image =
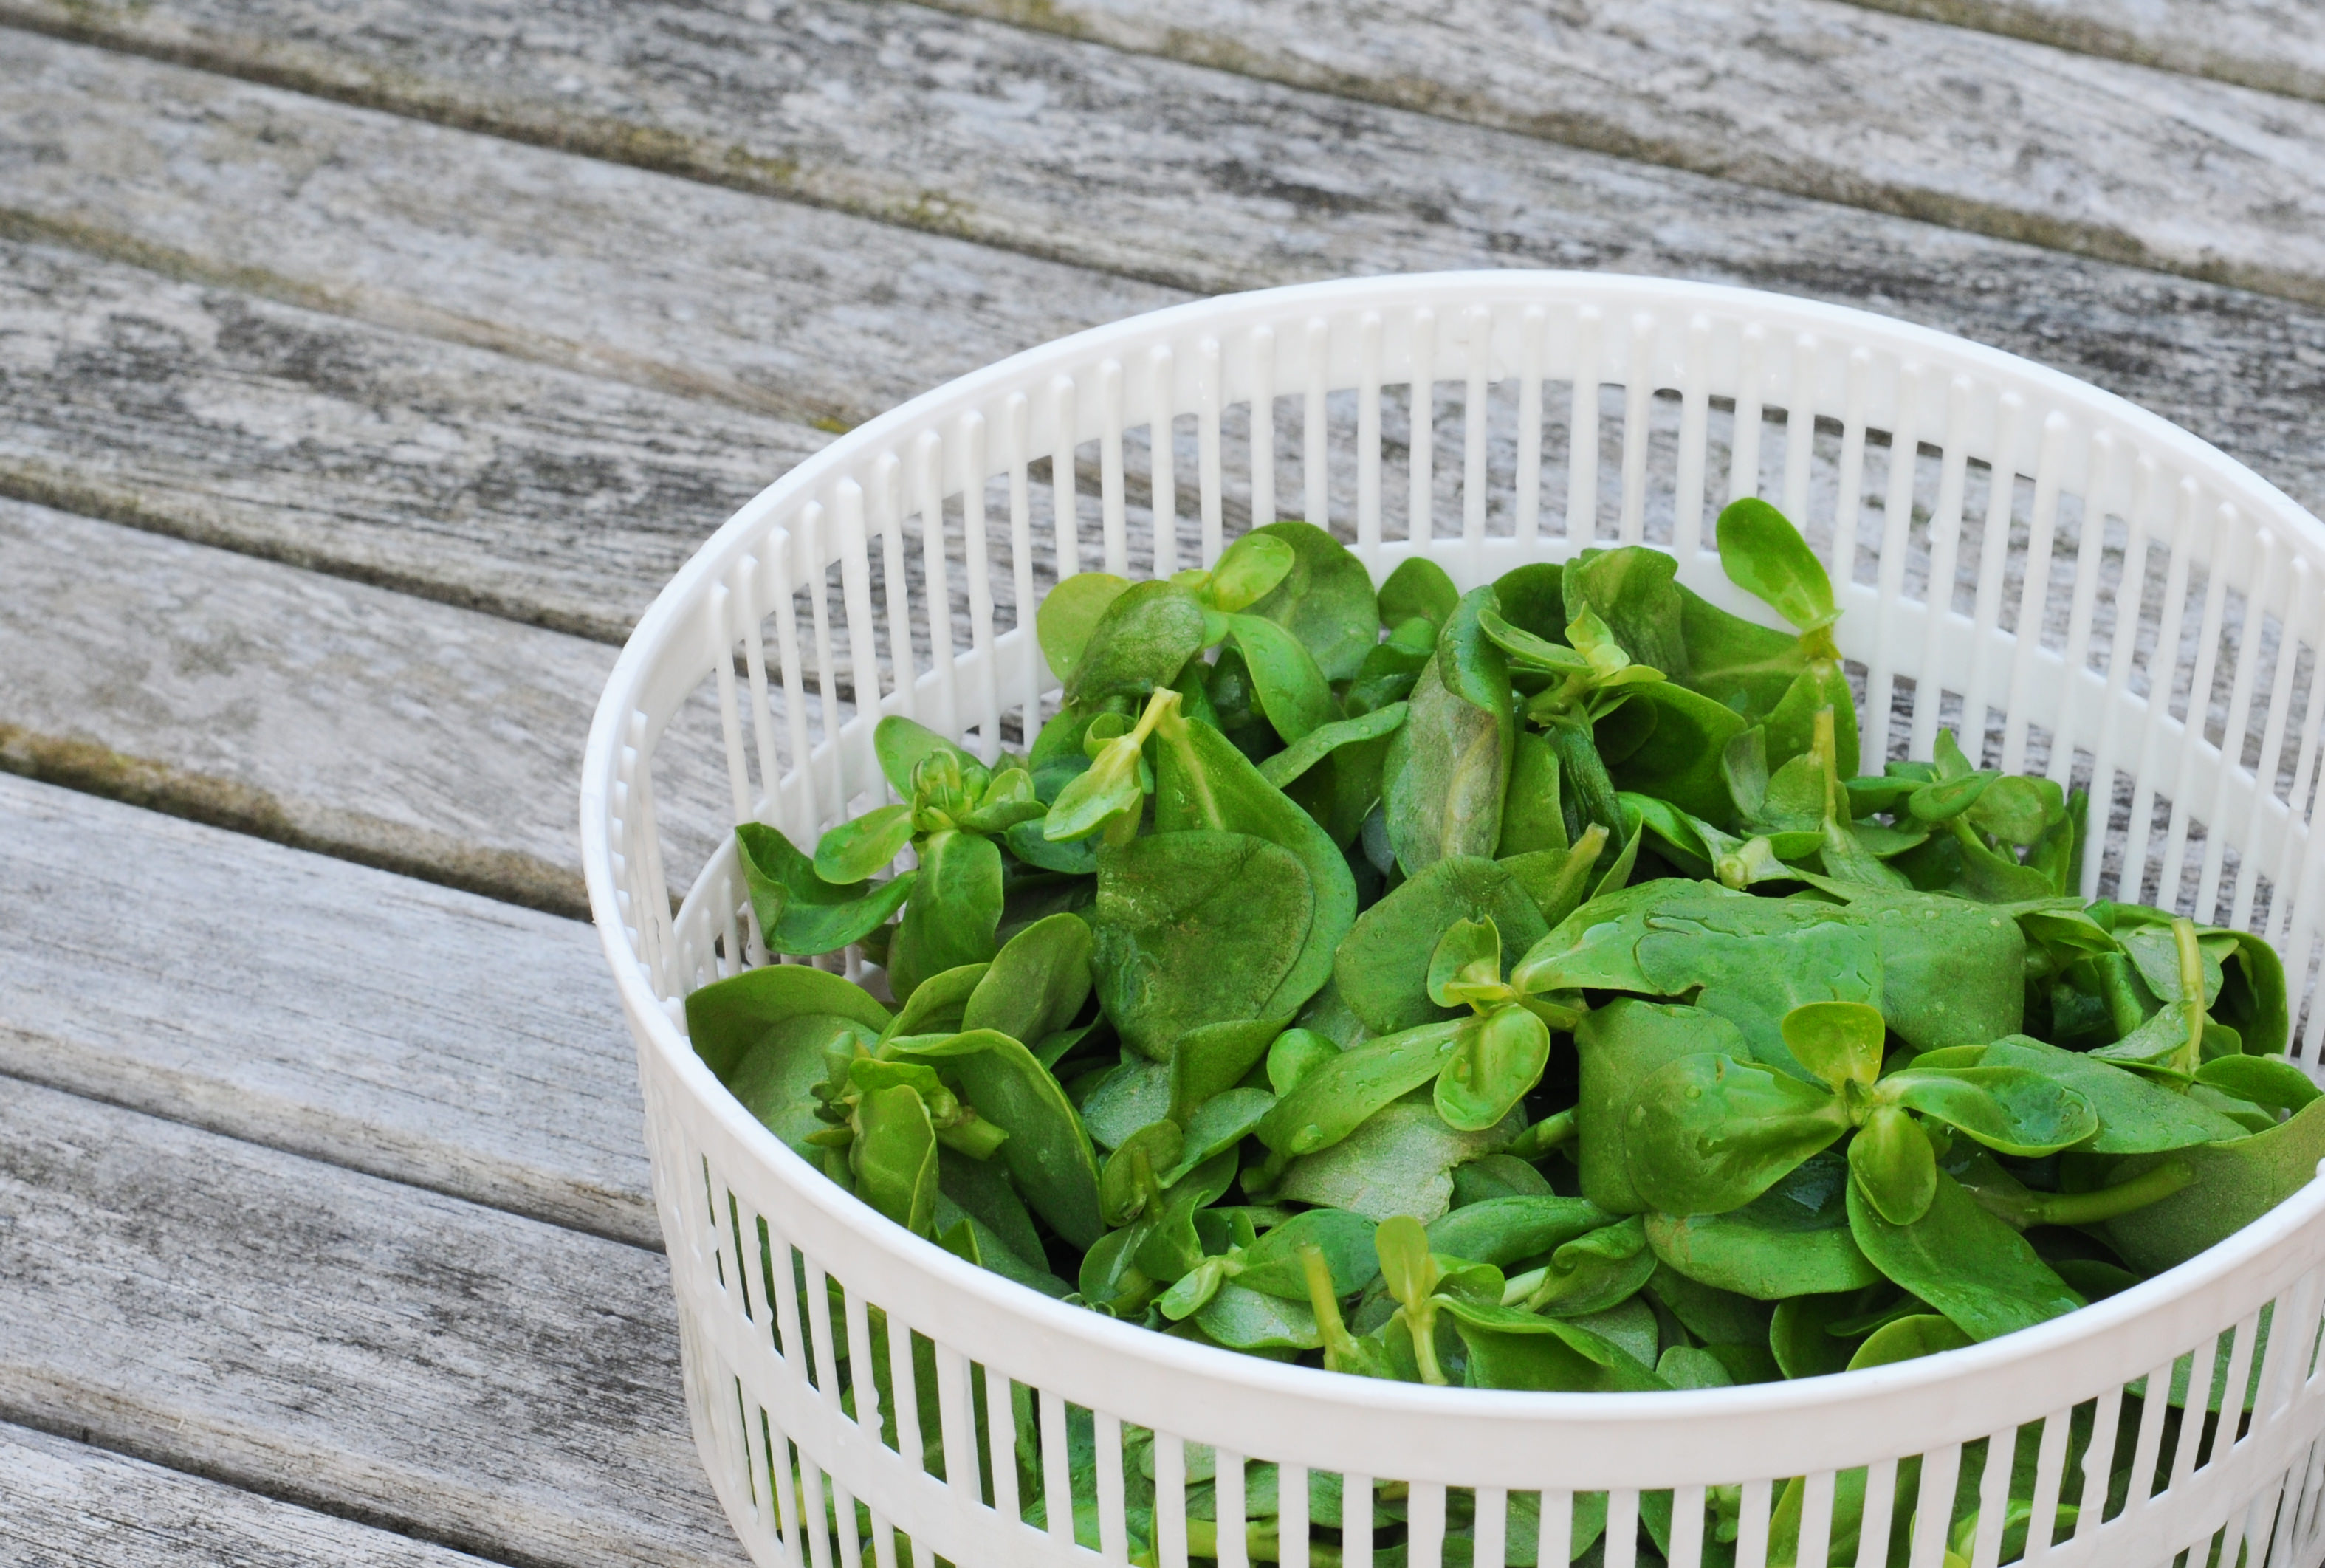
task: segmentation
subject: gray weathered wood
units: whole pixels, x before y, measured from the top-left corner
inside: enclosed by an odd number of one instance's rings
[[[33,1085],[11,1081],[0,1095],[0,1212],[7,1214],[7,1265],[0,1276],[0,1420],[73,1433],[107,1448],[503,1561],[569,1564],[734,1564],[743,1558],[700,1471],[684,1415],[666,1264],[660,1255]]]
[[[939,4],[1112,44],[1489,125],[1644,161],[2325,303],[2325,106],[1824,0],[1638,0],[1619,6],[1516,14],[1495,0],[935,0]]]
[[[194,284],[62,246],[0,241],[0,492],[617,642],[669,576],[734,508],[829,437],[795,422],[362,322],[215,285]]]
[[[855,423],[941,381],[1065,332],[1176,300],[1176,293],[841,214],[793,206],[199,73],[14,32],[0,34],[0,72],[11,84],[1,110],[0,207],[19,228],[209,281],[562,366],[797,419]]]
[[[0,1425],[0,1559],[26,1568],[477,1568],[480,1559],[23,1427]]]
[[[1208,291],[1380,271],[1514,264],[1599,268],[1736,281],[1885,310],[2041,358],[2175,419],[2237,455],[2313,508],[2325,508],[2325,448],[2313,438],[2325,395],[2325,313],[2263,297],[1579,151],[1533,139],[912,7],[796,0],[748,14],[649,0],[543,11],[502,0],[421,8],[412,0],[347,5],[330,0],[160,0],[155,5],[0,0],[0,14],[359,100],[857,210]],[[471,171],[515,158],[487,142],[357,116],[116,60],[67,70],[49,119],[22,124],[0,162],[0,208],[24,182],[58,211],[75,210],[78,178],[102,205],[105,161],[77,174],[55,117],[102,116],[140,173],[141,226],[128,235],[75,230],[88,244],[188,251],[194,233],[212,277],[254,264],[236,233],[301,235],[324,225],[299,198],[319,186],[306,147],[341,146],[379,194],[348,220],[357,241],[415,276],[438,254],[459,255],[462,268],[431,284],[480,291],[477,306],[544,340],[578,342],[612,312],[582,309],[593,247],[634,233],[657,260],[627,285],[641,321],[615,323],[621,341],[679,364],[727,364],[741,351],[689,281],[692,232],[729,233],[749,210],[763,231],[829,217],[787,207],[697,209],[698,191],[563,161],[596,204],[564,205],[548,174],[524,183]],[[182,170],[152,137],[180,123],[214,126],[243,175]],[[1124,308],[1061,270],[1047,275],[1051,310],[1091,321]],[[41,45],[0,39],[25,81],[48,79]],[[968,277],[991,253],[960,246],[928,269]],[[481,189],[511,217],[472,226],[466,208]],[[375,294],[339,289],[332,309],[372,309]],[[436,178],[399,179],[409,149]],[[326,267],[296,287],[324,293],[336,276]],[[301,251],[288,243],[264,260],[290,267]],[[892,309],[867,296],[858,309],[878,321]],[[231,195],[238,226],[207,206]],[[607,221],[616,189],[633,205]]]
[[[1851,0],[1861,5],[2054,45],[2065,49],[2238,83],[2246,87],[2325,101],[2325,14],[2305,0]]]
[[[662,1243],[648,1181],[634,1054],[595,932],[570,920],[3,774],[0,780],[0,1072],[324,1160],[649,1247]]]
[[[616,653],[602,644],[348,581],[17,502],[0,506],[0,767],[560,912],[583,910],[574,810],[588,717]],[[662,820],[699,848],[728,820],[724,767],[713,724],[678,729]],[[686,853],[672,874],[691,874]]]

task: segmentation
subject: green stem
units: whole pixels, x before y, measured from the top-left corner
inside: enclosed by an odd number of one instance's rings
[[[1505,1150],[1524,1160],[1533,1161],[1574,1140],[1578,1130],[1573,1108],[1557,1113],[1528,1128]]]
[[[1435,1298],[1426,1297],[1418,1303],[1398,1308],[1398,1314],[1404,1318],[1422,1383],[1431,1386],[1448,1386],[1448,1380],[1438,1361],[1434,1346]]]
[[[2129,1179],[2104,1188],[2076,1194],[2037,1194],[2033,1198],[2033,1222],[2064,1226],[2085,1225],[2103,1222],[2142,1208],[2172,1195],[2195,1181],[2195,1168],[2186,1160],[2172,1159],[2158,1165]]]
[[[2202,958],[2193,921],[2181,917],[2172,921],[2177,954],[2181,998],[2188,1021],[2189,1034],[2172,1063],[2180,1071],[2192,1076],[2201,1063],[2201,1047],[2206,1023]]]
[[[1321,1338],[1326,1370],[1337,1371],[1355,1371],[1357,1353],[1355,1339],[1348,1330],[1342,1319],[1327,1259],[1320,1245],[1311,1242],[1301,1245],[1300,1251],[1307,1289]]]

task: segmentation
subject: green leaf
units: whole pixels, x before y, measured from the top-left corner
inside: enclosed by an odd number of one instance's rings
[[[1499,932],[1489,917],[1483,919],[1459,919],[1448,926],[1431,951],[1425,990],[1431,1001],[1446,1009],[1456,1009],[1473,1000],[1470,994],[1481,990],[1492,992],[1502,990],[1503,967]]]
[[[1639,1086],[1663,1067],[1709,1048],[1737,1057],[1746,1054],[1742,1038],[1728,1020],[1692,1007],[1617,998],[1589,1012],[1576,1028],[1575,1040],[1581,1065],[1577,1161],[1583,1194],[1598,1207],[1613,1213],[1636,1213],[1652,1206],[1631,1182],[1626,1150],[1627,1112]]]
[[[1043,918],[1020,931],[1003,945],[968,1001],[961,1022],[964,1029],[992,1028],[1030,1046],[1070,1025],[1087,1001],[1092,987],[1090,963],[1093,940],[1089,926],[1077,915],[1061,914]]]
[[[1741,1207],[1849,1130],[1848,1114],[1830,1093],[1760,1065],[1709,1052],[1684,1057],[1653,1073],[1635,1090],[1625,1120],[1626,1159],[1633,1185],[1653,1208],[1676,1214],[1719,1213]]]
[[[1426,1224],[1450,1210],[1454,1167],[1505,1145],[1518,1131],[1521,1119],[1515,1114],[1496,1128],[1478,1132],[1460,1132],[1447,1127],[1430,1103],[1408,1100],[1387,1105],[1339,1141],[1291,1162],[1276,1191],[1283,1200],[1341,1208],[1378,1220],[1406,1213]]]
[[[1870,1086],[1880,1075],[1886,1028],[1878,1010],[1859,1001],[1806,1002],[1783,1015],[1779,1030],[1793,1057],[1813,1076],[1839,1093],[1845,1081]]]
[[[857,1107],[857,1133],[848,1150],[857,1195],[887,1218],[922,1236],[932,1238],[938,1185],[938,1143],[921,1094],[910,1086],[897,1086],[862,1093]]]
[[[2012,844],[2031,846],[2041,839],[2049,827],[2065,816],[2065,799],[2062,787],[2048,778],[2007,776],[1996,779],[1963,814],[1972,827]]]
[[[1389,840],[1408,876],[1450,854],[1491,855],[1499,836],[1508,771],[1514,743],[1515,718],[1505,657],[1482,632],[1477,615],[1490,605],[1490,587],[1465,595],[1439,638],[1436,654],[1413,690],[1406,724],[1392,740],[1385,765],[1384,786]]]
[[[1204,1025],[1267,1017],[1271,1002],[1290,1013],[1277,995],[1301,956],[1316,907],[1310,882],[1297,857],[1275,844],[1244,833],[1188,829],[1151,835],[1100,852],[1092,964],[1101,1004],[1125,1042],[1153,1059],[1165,1060],[1181,1036]]]
[[[1882,1217],[1851,1183],[1848,1199],[1851,1228],[1860,1250],[1890,1280],[1937,1309],[1972,1339],[1984,1341],[2061,1315],[2085,1304],[2010,1226],[1984,1209],[1950,1176],[1941,1171],[1928,1213],[1912,1225],[1894,1225]]]
[[[1669,672],[1691,688],[1755,721],[1765,720],[1778,706],[1810,661],[1798,636],[1737,617],[1681,586],[1681,623],[1689,661],[1686,669]]]
[[[1207,1100],[1189,1119],[1181,1156],[1157,1177],[1167,1186],[1181,1179],[1200,1164],[1237,1146],[1252,1132],[1275,1103],[1275,1097],[1263,1089],[1233,1087]]]
[[[1005,1163],[997,1159],[977,1159],[952,1148],[940,1148],[940,1229],[950,1229],[943,1214],[948,1204],[978,1221],[1017,1259],[1046,1268],[1045,1253],[1028,1209],[1009,1179]]]
[[[1848,1227],[1845,1193],[1848,1167],[1828,1152],[1809,1159],[1746,1206],[1723,1214],[1679,1217],[1657,1213],[1645,1215],[1645,1236],[1657,1259],[1697,1282],[1760,1300],[1779,1301],[1803,1294],[1852,1291],[1877,1282],[1882,1277],[1857,1247]]]
[[[1599,1313],[1635,1296],[1659,1264],[1649,1246],[1642,1216],[1633,1216],[1609,1223],[1559,1246],[1544,1267],[1509,1280],[1503,1299],[1553,1317],[1570,1319]]]
[[[1569,845],[1561,800],[1560,773],[1555,752],[1543,736],[1528,730],[1514,734],[1513,758],[1495,856],[1499,861],[1528,853],[1551,853],[1562,855]]]
[[[1063,579],[1042,600],[1036,613],[1036,632],[1042,653],[1051,669],[1062,684],[1070,682],[1097,625],[1113,603],[1132,586],[1128,580],[1110,574],[1081,573]]]
[[[910,802],[915,794],[914,774],[922,763],[932,756],[949,757],[970,789],[982,790],[989,772],[975,756],[915,721],[894,714],[883,718],[874,729],[874,750],[884,776],[900,797]]]
[[[1283,1019],[1259,1019],[1213,1023],[1187,1032],[1179,1038],[1172,1049],[1171,1116],[1185,1126],[1215,1097],[1232,1090],[1259,1064],[1283,1027]]]
[[[1924,1216],[1934,1200],[1938,1171],[1933,1149],[1927,1136],[1905,1111],[1893,1104],[1876,1107],[1848,1147],[1849,1174],[1862,1194],[1885,1221],[1894,1225],[1909,1226]]]
[[[1653,721],[1645,736],[1619,763],[1609,762],[1608,774],[1616,788],[1652,794],[1698,817],[1715,822],[1728,821],[1736,810],[1721,765],[1728,746],[1750,726],[1747,720],[1724,706],[1687,687],[1666,682],[1640,687],[1622,711],[1635,724],[1650,715]]]
[[[1244,1252],[1237,1281],[1249,1288],[1288,1298],[1307,1300],[1307,1287],[1301,1249],[1313,1244],[1324,1254],[1335,1296],[1346,1298],[1366,1289],[1379,1276],[1374,1220],[1331,1207],[1307,1210],[1266,1233]]]
[[[2123,1154],[2160,1152],[2244,1137],[2246,1130],[2224,1116],[2113,1064],[2083,1053],[2064,1050],[2024,1036],[2013,1036],[1987,1047],[1978,1060],[1981,1065],[2016,1067],[2040,1073],[2081,1097],[2098,1114],[2099,1130],[2085,1148],[2097,1154]]]
[[[2038,1071],[2015,1066],[1985,1065],[1975,1067],[1901,1071],[1882,1081],[1876,1096],[1953,1126],[1981,1143],[2013,1156],[2040,1157],[2080,1144],[2099,1130],[2099,1116],[2080,1094]]]
[[[883,924],[911,896],[918,872],[906,872],[882,884],[861,881],[835,886],[817,875],[813,863],[779,831],[764,824],[746,823],[736,827],[738,854],[748,896],[766,945],[772,952],[807,957],[836,951],[860,941]]]
[[[1160,581],[1137,582],[1113,600],[1097,622],[1065,687],[1067,699],[1078,702],[1111,696],[1144,696],[1169,684],[1183,665],[1200,651],[1205,641],[1203,611],[1191,594],[1176,584]]]
[[[1269,784],[1217,729],[1190,720],[1158,726],[1154,813],[1158,835],[1190,828],[1212,828],[1256,836],[1291,853],[1305,872],[1313,900],[1296,961],[1277,984],[1265,1005],[1239,1016],[1288,1018],[1320,990],[1332,974],[1333,955],[1357,914],[1356,888],[1347,860],[1331,837],[1302,809]]]
[[[1879,1291],[1890,1293],[1885,1280],[1874,1287],[1838,1294],[1792,1296],[1777,1303],[1770,1329],[1770,1349],[1786,1379],[1829,1375],[1845,1370],[1862,1336],[1836,1333],[1833,1326],[1862,1314],[1869,1296]]]
[[[2200,1065],[2196,1075],[2200,1083],[2217,1087],[2264,1107],[2288,1113],[2296,1112],[2320,1098],[2320,1089],[2302,1068],[2281,1057],[2240,1055],[2218,1058]]]
[[[1107,1226],[1125,1226],[1144,1214],[1167,1184],[1162,1175],[1177,1165],[1184,1147],[1184,1134],[1176,1122],[1162,1119],[1139,1130],[1111,1152],[1100,1171],[1098,1192],[1101,1218]]]
[[[1541,1079],[1549,1061],[1552,1041],[1547,1025],[1526,1007],[1514,1002],[1462,1021],[1456,1035],[1454,1050],[1438,1076],[1432,1102],[1448,1126],[1461,1131],[1482,1131],[1502,1121]]]
[[[1289,745],[1340,717],[1326,678],[1305,646],[1284,627],[1258,615],[1232,615],[1227,618],[1228,632],[1245,659],[1262,710],[1277,734]]]
[[[1303,1300],[1253,1290],[1238,1280],[1223,1282],[1194,1320],[1213,1341],[1230,1349],[1248,1351],[1283,1347],[1314,1350],[1323,1342],[1312,1312]]]
[[[1545,1194],[1496,1197],[1455,1208],[1428,1224],[1429,1246],[1433,1252],[1502,1268],[1548,1254],[1572,1241],[1607,1226],[1616,1217],[1585,1199]]]
[[[688,1028],[695,1053],[722,1080],[736,1069],[749,1054],[801,1020],[811,1020],[804,1033],[828,1037],[835,1030],[820,1020],[850,1024],[876,1036],[890,1021],[887,1010],[858,986],[840,976],[803,965],[769,965],[749,970],[696,990],[686,998]],[[816,1045],[820,1079],[820,1038]]]
[[[1131,1134],[1167,1115],[1171,1096],[1172,1068],[1170,1063],[1136,1059],[1123,1063],[1088,1091],[1079,1106],[1084,1123],[1096,1144],[1109,1148],[1118,1148]]]
[[[1421,616],[1440,628],[1450,619],[1460,595],[1458,588],[1440,566],[1426,556],[1414,556],[1399,564],[1380,586],[1377,600],[1378,619],[1384,627],[1392,628],[1411,618]]]
[[[1598,615],[1629,659],[1677,679],[1689,671],[1688,646],[1681,628],[1682,601],[1675,581],[1677,563],[1671,556],[1642,545],[1609,550],[1586,549],[1565,565],[1562,584],[1567,618],[1571,622],[1589,611]]]
[[[1384,742],[1404,721],[1407,705],[1396,703],[1378,710],[1346,719],[1332,721],[1305,733],[1296,742],[1257,765],[1261,776],[1268,784],[1282,790],[1344,748],[1368,742]]]
[[[1773,505],[1754,496],[1733,501],[1719,515],[1715,528],[1722,567],[1730,581],[1766,604],[1796,628],[1805,632],[1829,625],[1837,616],[1829,576],[1792,522]]]
[[[1468,1381],[1472,1387],[1570,1392],[1626,1392],[1663,1389],[1669,1385],[1608,1339],[1576,1324],[1506,1308],[1447,1300],[1441,1309],[1452,1319],[1468,1351]]]
[[[2231,1235],[2307,1185],[2325,1154],[2325,1102],[2313,1102],[2275,1128],[2234,1140],[2189,1148],[2166,1155],[2132,1156],[2113,1164],[2106,1185],[2118,1185],[2167,1160],[2186,1160],[2195,1168],[2195,1180],[2174,1195],[2106,1222],[2102,1232],[2122,1259],[2135,1268],[2149,1275],[2172,1268]]]
[[[1436,1076],[1455,1049],[1459,1020],[1450,1020],[1418,1027],[1363,1042],[1318,1063],[1285,1094],[1256,1130],[1262,1142],[1281,1155],[1309,1155],[1339,1142],[1388,1104]]]
[[[1946,1317],[1935,1314],[1918,1314],[1897,1319],[1872,1333],[1849,1359],[1846,1370],[1854,1370],[1901,1362],[1965,1347],[1976,1341]]]
[[[903,1001],[928,977],[961,965],[991,961],[997,950],[996,933],[1004,906],[1001,855],[996,845],[983,836],[952,829],[930,835],[920,842],[921,864],[903,920],[890,947],[888,970],[892,990]]]
[[[814,1162],[820,1154],[804,1140],[828,1125],[816,1116],[814,1091],[829,1075],[829,1049],[859,1044],[869,1047],[888,1019],[887,1010],[861,989],[842,977],[802,965],[773,965],[752,969],[697,990],[686,998],[687,1026],[695,1052],[748,1111],[795,1152]]]
[[[1251,531],[1291,546],[1295,559],[1290,572],[1265,596],[1247,606],[1248,613],[1283,624],[1308,648],[1329,681],[1352,678],[1376,640],[1379,613],[1373,584],[1365,565],[1324,530],[1302,521],[1286,520]]]
[[[1334,973],[1342,1001],[1374,1033],[1389,1034],[1448,1016],[1448,1009],[1431,1001],[1429,990],[1431,955],[1440,936],[1459,921],[1490,921],[1501,936],[1505,953],[1522,953],[1546,935],[1540,913],[1524,887],[1503,865],[1477,857],[1457,856],[1438,860],[1392,891],[1357,919],[1335,955]]]
[[[917,1060],[941,1061],[957,1075],[964,1096],[981,1116],[1009,1133],[998,1152],[1029,1205],[1074,1246],[1088,1247],[1104,1231],[1098,1207],[1098,1171],[1089,1139],[1061,1087],[1019,1042],[988,1028],[965,1032],[943,1042],[901,1052]]]
[[[1230,613],[1246,608],[1270,592],[1292,571],[1297,559],[1292,547],[1280,538],[1260,531],[1246,534],[1229,545],[1206,576],[1208,580],[1201,595],[1211,610]]]
[[[1271,1087],[1278,1096],[1287,1095],[1317,1067],[1340,1054],[1341,1047],[1329,1037],[1308,1028],[1301,1028],[1284,1030],[1270,1046],[1265,1068]]]
[[[910,841],[912,828],[911,807],[900,804],[879,807],[830,828],[818,843],[813,866],[819,878],[836,886],[863,881],[890,864]]]

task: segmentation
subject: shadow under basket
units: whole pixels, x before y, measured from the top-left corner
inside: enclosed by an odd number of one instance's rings
[[[2325,526],[2216,448],[2106,392],[2016,357],[1874,315],[1754,291],[1617,276],[1512,271],[1332,281],[1202,301],[1083,333],[963,377],[840,438],[744,506],[678,576],[639,623],[598,708],[586,758],[580,819],[591,903],[639,1049],[656,1196],[674,1278],[693,1430],[718,1498],[755,1563],[795,1568],[1279,1561],[1296,1568],[1555,1563],[1603,1517],[1582,1560],[1628,1568],[1644,1516],[1676,1565],[1881,1564],[1906,1540],[1912,1563],[2313,1567],[2325,1556],[2325,1392],[2318,1371],[2325,1182],[2169,1274],[2040,1327],[1922,1360],[1787,1383],[1644,1395],[1518,1394],[1388,1384],[1228,1354],[1064,1305],[973,1267],[877,1216],[796,1157],[736,1104],[689,1047],[682,997],[767,956],[752,928],[727,824],[756,818],[802,842],[885,795],[870,740],[880,716],[905,714],[987,757],[1023,746],[1058,697],[1032,632],[1033,606],[1063,571],[1160,575],[1209,561],[1247,527],[1292,515],[1330,527],[1376,575],[1427,553],[1464,588],[1598,543],[1658,546],[1698,594],[1754,615],[1709,551],[1710,519],[1728,498],[1762,494],[1798,521],[1834,577],[1867,764],[1928,751],[1942,725],[1987,766],[2043,773],[2091,794],[2083,894],[2151,902],[2266,935],[2285,956],[2302,1065],[2319,1061],[2320,841],[2311,817],[2325,686]],[[2236,1391],[2200,1420],[2144,1393],[2181,1382]],[[1982,1502],[1967,1540],[1951,1525],[1958,1495]],[[2135,1456],[2111,1496],[2108,1455]],[[1248,1529],[1267,1494],[1276,1530]]]

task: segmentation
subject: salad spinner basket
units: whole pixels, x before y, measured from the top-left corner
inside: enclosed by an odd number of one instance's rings
[[[2325,899],[2311,803],[2325,694],[2325,526],[2209,444],[2092,386],[1997,351],[1867,313],[1740,290],[1596,274],[1495,272],[1325,282],[1197,302],[1079,334],[960,378],[841,437],[747,503],[690,562],[644,617],[608,683],[587,749],[580,823],[591,905],[638,1045],[656,1199],[674,1279],[693,1432],[718,1498],[755,1563],[793,1568],[1186,1563],[1191,1543],[1241,1568],[1254,1466],[1275,1464],[1283,1563],[1310,1558],[1304,1469],[1394,1502],[1400,1538],[1379,1545],[1355,1509],[1336,1552],[1345,1568],[1506,1561],[1523,1509],[1555,1563],[1576,1511],[1605,1508],[1608,1526],[1587,1560],[1628,1568],[1641,1509],[1668,1510],[1672,1563],[1881,1563],[1902,1530],[1913,1564],[2314,1564],[2325,1556],[2325,1397],[2317,1354],[2325,1264],[2325,1181],[2168,1275],[2042,1326],[1926,1360],[1789,1383],[1637,1396],[1501,1393],[1370,1381],[1204,1348],[1046,1299],[910,1235],[826,1180],[741,1110],[689,1047],[682,997],[766,955],[753,927],[727,823],[757,817],[801,842],[885,797],[870,740],[881,715],[907,714],[987,757],[1024,747],[1057,696],[1030,624],[1041,590],[1064,570],[1162,575],[1210,560],[1244,528],[1290,515],[1329,525],[1379,576],[1425,552],[1463,587],[1600,542],[1663,547],[1690,587],[1740,614],[1762,614],[1723,578],[1707,521],[1731,497],[1761,493],[1799,521],[1837,583],[1839,644],[1863,687],[1865,763],[1927,752],[1942,724],[1990,764],[2089,786],[2094,823],[2082,887],[2261,931],[2281,946],[2297,999],[2312,990]],[[2248,1415],[2167,1430],[2160,1388],[2176,1367],[2186,1386],[2250,1389]],[[885,1442],[868,1367],[886,1346],[897,1443]],[[2296,1023],[2295,1056],[2314,1069],[2325,1010]],[[2108,1453],[2135,1449],[2128,1497],[2108,1499]],[[1798,1552],[1771,1513],[1797,1479]],[[923,1432],[916,1385],[933,1375],[941,1432]],[[1959,1486],[1981,1502],[1968,1533],[1948,1518]],[[1078,1544],[1066,1497],[1075,1490],[1098,1547]],[[1892,1504],[1895,1466],[1918,1460],[1919,1486]],[[1033,1477],[1048,1500],[1044,1524],[1024,1522]],[[1475,1526],[1448,1550],[1449,1506]],[[2092,1462],[2068,1466],[2071,1426]]]

